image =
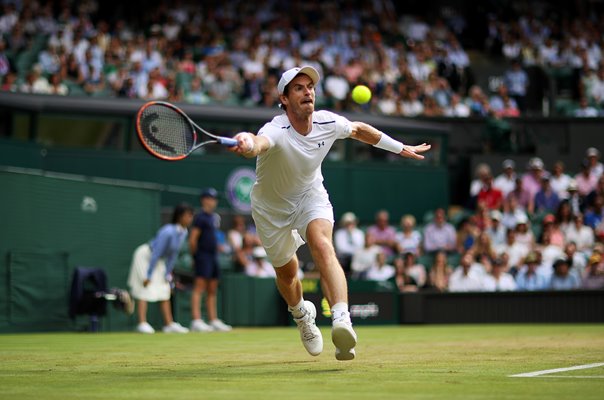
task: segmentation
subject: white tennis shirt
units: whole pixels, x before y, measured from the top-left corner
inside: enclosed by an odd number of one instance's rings
[[[257,157],[256,166],[257,179],[252,190],[252,205],[255,210],[277,217],[286,217],[294,212],[307,193],[314,189],[325,192],[321,167],[322,162],[328,153],[335,140],[349,137],[351,133],[351,122],[344,117],[331,112],[322,110],[313,112],[311,132],[305,136],[295,131],[285,113],[275,117],[261,128],[258,135],[266,137],[270,144],[270,148]]]

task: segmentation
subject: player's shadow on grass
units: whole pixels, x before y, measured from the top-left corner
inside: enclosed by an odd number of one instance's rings
[[[274,374],[285,373],[302,373],[306,374],[311,373],[332,373],[346,370],[346,368],[327,368],[329,369],[322,368],[319,360],[295,360],[291,361],[274,361],[258,362],[246,364],[242,364],[234,363],[228,366],[234,368],[238,368],[244,370],[251,368],[263,368],[262,374],[268,372],[262,367],[268,368],[272,366],[308,366],[308,368],[297,369],[295,368],[280,369],[269,372]]]

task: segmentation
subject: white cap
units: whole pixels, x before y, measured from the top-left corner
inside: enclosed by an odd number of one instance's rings
[[[544,168],[544,164],[540,157],[534,157],[529,160],[529,168],[532,169],[542,169]]]
[[[501,221],[502,217],[502,213],[499,210],[495,209],[496,210],[492,210],[490,214],[491,219],[499,221]]]
[[[267,257],[267,254],[264,248],[260,246],[257,246],[253,248],[252,253],[253,257],[256,258],[263,258]]]
[[[347,212],[343,214],[341,218],[341,222],[344,224],[349,223],[355,223],[357,220],[356,216],[354,213],[350,212]]]
[[[593,156],[597,157],[599,156],[599,152],[597,148],[593,147],[591,147],[587,149],[586,154],[589,157]]]
[[[527,224],[528,222],[528,218],[526,214],[522,213],[516,216],[516,224]]]
[[[278,91],[280,95],[284,92],[285,88],[297,75],[301,74],[305,74],[310,77],[314,84],[316,85],[320,79],[319,72],[318,74],[317,70],[310,66],[304,66],[302,67],[298,67],[292,68],[284,72],[281,77],[278,84]]]
[[[514,160],[508,159],[506,159],[503,163],[502,165],[504,169],[509,168],[515,169],[515,164]]]

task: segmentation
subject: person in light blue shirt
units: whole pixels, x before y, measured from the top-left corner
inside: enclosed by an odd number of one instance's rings
[[[517,290],[522,291],[546,290],[549,286],[549,281],[545,276],[537,272],[537,269],[539,265],[539,256],[536,252],[532,252],[527,255],[525,261],[526,265],[522,267],[517,274],[516,277]]]
[[[178,257],[181,248],[187,236],[187,229],[193,219],[193,208],[185,203],[175,207],[172,218],[172,222],[161,227],[155,236],[150,241],[139,246],[134,253],[129,275],[128,282],[132,295],[137,301],[137,312],[138,320],[137,331],[141,333],[155,333],[154,328],[147,322],[146,317],[148,302],[159,302],[162,316],[165,324],[163,331],[167,333],[185,333],[189,331],[173,320],[170,303],[172,284],[172,272]]]
[[[579,288],[581,284],[580,278],[576,274],[570,273],[570,266],[568,260],[564,259],[557,259],[553,265],[554,273],[551,278],[550,285],[551,290],[570,290]]]
[[[527,73],[523,69],[519,59],[514,59],[512,62],[511,68],[506,71],[504,75],[504,84],[507,86],[509,94],[516,102],[520,111],[525,111],[525,99],[529,83],[529,78]]]

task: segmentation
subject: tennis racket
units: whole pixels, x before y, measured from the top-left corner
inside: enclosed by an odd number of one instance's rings
[[[192,152],[208,144],[217,143],[227,146],[232,147],[237,145],[237,140],[214,135],[195,124],[182,110],[170,103],[158,101],[152,101],[143,105],[138,112],[136,120],[136,128],[138,136],[145,149],[154,156],[163,160],[175,161],[184,159]],[[201,134],[206,135],[210,140],[200,141]]]

